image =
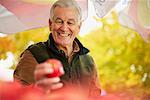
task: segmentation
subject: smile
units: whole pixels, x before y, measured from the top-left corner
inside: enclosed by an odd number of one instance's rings
[[[71,35],[67,33],[58,33],[59,35],[63,37],[67,37]]]

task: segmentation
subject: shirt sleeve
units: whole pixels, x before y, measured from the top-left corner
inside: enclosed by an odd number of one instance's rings
[[[34,72],[35,68],[38,63],[31,53],[30,51],[26,50],[25,50],[21,56],[21,57],[18,64],[17,64],[16,68],[14,72],[14,76],[13,74],[14,78],[14,80],[17,81],[21,82],[23,85],[29,85],[35,82],[34,77]]]

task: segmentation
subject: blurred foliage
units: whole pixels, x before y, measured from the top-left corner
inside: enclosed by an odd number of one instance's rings
[[[26,31],[10,35],[9,35],[6,37],[1,37],[0,40],[0,44],[3,44],[1,45],[0,46],[0,57],[1,59],[5,57],[6,53],[7,52],[9,51],[14,53],[16,60],[18,60],[21,53],[30,45],[34,43],[41,42],[39,41],[44,41],[48,39],[49,31],[48,27],[44,27],[46,28],[42,28],[31,30]]]
[[[101,86],[108,92],[120,92],[131,91],[137,95],[141,92],[140,94],[144,92],[145,93],[150,95],[150,44],[144,42],[140,36],[139,34],[132,30],[124,27],[119,24],[117,16],[115,13],[112,13],[112,16],[107,17],[102,19],[94,18],[98,21],[102,22],[103,26],[98,29],[94,30],[88,34],[85,38],[81,38],[82,42],[89,48],[90,48],[91,54],[95,59],[96,64],[98,69]],[[113,18],[113,22],[110,23],[109,21],[112,20]]]
[[[124,27],[119,24],[117,15],[114,12],[110,14],[112,15],[106,17],[102,19],[96,18],[98,17],[92,17],[98,22],[103,24],[102,26],[97,29],[93,29],[90,33],[83,37],[78,37],[82,42],[85,46],[89,48],[94,59],[97,65],[98,72],[101,85],[101,87],[105,90],[110,93],[118,92],[118,93],[122,92],[126,92],[126,91],[132,94],[133,93],[138,96],[145,94],[146,94],[150,95],[150,44],[144,42],[140,36],[139,34],[132,30]],[[6,53],[6,52],[10,51],[14,53],[15,55],[16,60],[17,62],[22,51],[24,51],[30,44],[35,43],[41,41],[46,41],[48,37],[49,33],[47,26],[46,28],[42,28],[38,29],[30,30],[23,32],[11,35],[7,37],[0,38],[0,58],[4,58]]]
[[[35,29],[33,30],[29,30],[22,32],[14,34],[9,35],[6,37],[1,37],[0,40],[0,44],[3,44],[1,45],[0,46],[0,59],[6,59],[6,53],[8,52],[12,52],[14,55],[15,61],[12,67],[11,68],[15,69],[16,65],[17,64],[21,54],[25,49],[27,49],[28,46],[34,43],[37,43],[38,42],[47,40],[49,35],[49,29],[48,27],[44,27],[44,28]]]
[[[0,58],[1,58],[5,59],[6,57],[6,52],[11,51],[11,52],[15,52],[16,48],[15,44],[15,40],[14,42],[11,37],[0,37]]]

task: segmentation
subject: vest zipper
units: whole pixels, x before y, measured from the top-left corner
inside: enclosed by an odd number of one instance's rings
[[[71,67],[69,65],[69,78],[71,78]]]
[[[69,77],[70,79],[71,77],[71,67],[68,60],[68,56],[66,56],[64,51],[63,50],[59,50],[60,54],[65,57],[65,59],[68,65],[68,68],[67,68],[69,72],[68,71]]]
[[[68,57],[66,57],[68,65],[70,66],[68,66],[69,72],[69,78],[73,77],[72,76],[71,74],[72,70],[71,65],[68,60]]]

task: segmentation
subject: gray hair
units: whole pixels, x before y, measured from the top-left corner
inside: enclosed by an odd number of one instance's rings
[[[82,13],[81,9],[75,0],[59,0],[55,2],[52,6],[50,12],[50,19],[52,20],[54,16],[54,10],[57,6],[62,7],[68,7],[75,8],[78,12],[78,21],[82,20]]]

